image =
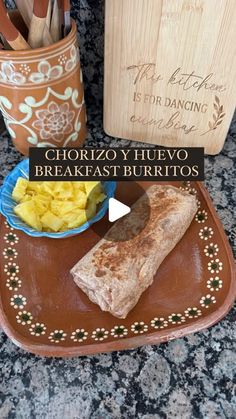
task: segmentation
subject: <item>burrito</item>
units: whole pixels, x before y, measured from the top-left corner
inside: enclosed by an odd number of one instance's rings
[[[129,215],[117,221],[106,234],[71,270],[75,282],[91,301],[99,305],[103,311],[107,311],[117,318],[125,318],[130,311],[137,303],[141,295],[152,283],[157,270],[163,261],[181,239],[189,227],[197,211],[197,202],[195,196],[174,187],[166,185],[153,185],[146,192],[132,207]],[[136,234],[131,234],[126,241],[127,233],[134,233],[144,220],[143,228]]]

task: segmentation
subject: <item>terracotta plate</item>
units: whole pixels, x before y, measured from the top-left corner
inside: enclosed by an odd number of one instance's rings
[[[61,240],[36,238],[32,238],[16,230],[11,230],[2,217],[0,223],[0,288],[1,292],[0,311],[1,324],[6,333],[18,346],[36,354],[48,356],[67,356],[82,355],[131,348],[141,345],[158,343],[179,337],[205,328],[215,323],[225,316],[234,302],[236,290],[235,271],[232,254],[222,227],[217,217],[207,192],[201,184],[185,184],[175,183],[174,186],[183,187],[198,196],[199,202],[198,214],[184,237],[163,263],[157,273],[153,285],[144,293],[139,302],[125,320],[121,320],[101,311],[99,307],[91,302],[75,285],[69,272],[70,268],[101,238],[91,229],[75,237]],[[116,197],[129,206],[137,199],[137,190],[133,182],[121,182],[118,186]],[[110,225],[104,218],[99,224],[100,229],[105,232]],[[146,188],[151,184],[143,181],[140,186]]]

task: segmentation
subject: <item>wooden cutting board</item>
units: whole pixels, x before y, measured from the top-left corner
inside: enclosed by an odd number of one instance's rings
[[[204,146],[206,154],[216,154],[221,151],[235,107],[236,87],[235,79],[236,75],[236,13],[235,0],[106,0],[105,45],[105,81],[104,128],[107,133],[113,136],[166,146],[183,147]]]

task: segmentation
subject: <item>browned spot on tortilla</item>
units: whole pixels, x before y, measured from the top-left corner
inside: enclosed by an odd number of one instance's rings
[[[101,277],[106,275],[106,272],[104,270],[100,269],[98,269],[95,273],[95,274],[97,277]]]

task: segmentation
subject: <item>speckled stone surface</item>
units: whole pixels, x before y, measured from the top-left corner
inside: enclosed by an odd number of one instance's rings
[[[205,419],[236,418],[236,353],[235,349],[236,325],[236,311],[234,307],[223,321],[208,330],[158,346],[148,346],[129,351],[66,360],[60,359],[45,359],[28,354],[19,349],[1,332],[0,337],[0,389],[1,395],[0,418],[35,419],[89,419],[141,418],[145,419],[200,418]],[[111,138],[105,135],[102,129],[103,15],[103,1],[82,0],[74,4],[73,15],[78,19],[82,61],[85,77],[90,132],[87,144],[96,146],[100,145],[125,146],[131,143]],[[223,152],[219,156],[206,158],[206,183],[230,241],[236,254],[236,117],[231,126]],[[0,182],[22,157],[13,148],[7,134],[4,132],[0,141]]]

